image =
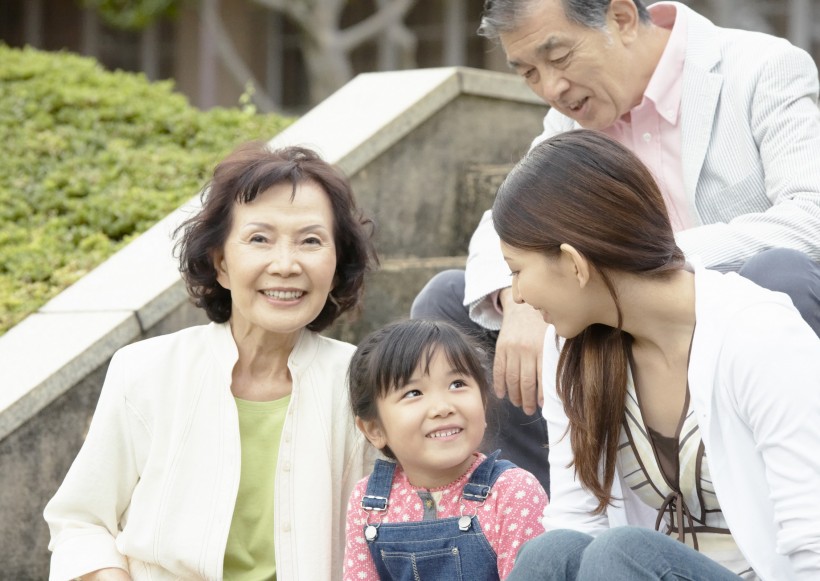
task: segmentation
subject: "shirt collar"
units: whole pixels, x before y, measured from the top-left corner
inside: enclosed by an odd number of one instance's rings
[[[221,324],[211,323],[208,328],[217,337],[214,346],[214,355],[218,363],[221,372],[228,380],[229,385],[232,375],[233,369],[238,359],[238,349],[230,327],[230,321]],[[318,351],[320,344],[319,336],[305,327],[300,331],[296,342],[288,358],[288,366],[292,374],[299,374],[312,363]]]
[[[661,57],[644,93],[644,98],[638,108],[645,106],[647,101],[653,103],[658,114],[671,125],[676,125],[679,117],[682,91],[682,76],[685,57],[687,24],[685,12],[678,10],[673,3],[658,3],[649,8],[650,15],[654,25],[672,30]]]

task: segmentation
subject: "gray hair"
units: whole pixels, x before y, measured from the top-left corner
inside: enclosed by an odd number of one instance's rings
[[[477,32],[481,36],[491,39],[497,39],[500,34],[513,30],[519,26],[522,19],[532,13],[542,0],[485,0],[481,22]],[[564,7],[564,12],[568,20],[589,28],[601,29],[605,27],[607,13],[611,0],[561,0]],[[649,13],[641,0],[633,0],[638,12],[639,18],[642,23],[648,23],[650,19]]]

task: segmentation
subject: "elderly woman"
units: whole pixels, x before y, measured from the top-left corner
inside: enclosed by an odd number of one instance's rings
[[[359,305],[365,274],[376,261],[367,220],[360,214],[345,176],[308,150],[294,147],[271,152],[261,142],[242,145],[217,166],[199,212],[180,226],[178,247],[182,274],[195,304],[204,309],[212,323],[135,343],[118,351],[112,359],[87,439],[44,515],[51,530],[51,579],[247,579],[314,580],[341,577],[346,503],[354,484],[370,471],[374,452],[352,426],[344,377],[354,346],[318,335],[341,314]]]

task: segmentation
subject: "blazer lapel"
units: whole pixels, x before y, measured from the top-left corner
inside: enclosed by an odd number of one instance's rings
[[[689,199],[694,201],[700,174],[710,141],[723,81],[723,74],[713,72],[720,60],[720,54],[717,42],[717,29],[711,22],[684,6],[678,5],[678,11],[686,10],[688,34],[682,84],[681,127],[682,166],[685,191]],[[692,207],[693,215],[697,215],[696,209]]]

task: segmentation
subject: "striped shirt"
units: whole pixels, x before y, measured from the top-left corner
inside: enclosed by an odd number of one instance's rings
[[[661,443],[665,438],[647,428],[643,420],[639,399],[631,373],[629,374],[625,422],[620,436],[617,467],[625,482],[643,502],[658,511],[657,529],[684,542],[746,580],[758,579],[733,538],[725,520],[712,484],[710,470],[696,417],[691,407],[688,389],[683,414],[673,441],[672,455],[663,453],[671,448]]]

